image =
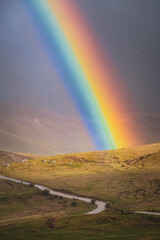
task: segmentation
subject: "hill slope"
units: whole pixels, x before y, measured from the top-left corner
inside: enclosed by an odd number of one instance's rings
[[[8,152],[4,151],[0,151],[0,166],[3,166],[4,164],[18,162],[19,160],[26,159],[32,159],[36,157],[40,157],[40,155],[36,154],[21,154]]]
[[[107,151],[59,155],[59,156],[46,157],[47,162],[42,162],[42,158],[37,158],[24,163],[13,163],[9,168],[1,167],[0,172],[3,175],[34,182],[42,184],[54,189],[63,190],[67,190],[82,195],[89,196],[114,202],[115,206],[119,207],[122,206],[126,208],[147,209],[150,207],[159,208],[160,180],[160,144],[153,144],[138,147]],[[54,165],[53,161],[57,161]]]
[[[110,201],[110,207],[100,214],[94,215],[85,215],[81,214],[87,207],[83,203],[79,203],[76,207],[70,209],[70,202],[63,199],[43,197],[33,188],[14,184],[8,181],[0,181],[0,202],[2,211],[1,218],[6,220],[0,221],[0,233],[3,239],[16,239],[20,238],[24,240],[28,239],[65,239],[63,240],[90,239],[107,239],[140,240],[159,239],[160,233],[160,217],[140,214],[131,214],[132,210],[141,210],[154,211],[158,212],[160,208],[159,198],[160,194],[160,144],[155,144],[117,150],[58,155],[58,156],[45,157],[46,162],[42,161],[44,158],[36,158],[20,163],[12,163],[9,168],[4,167],[0,167],[0,174],[12,177],[43,184],[53,189],[73,192],[80,195],[92,196],[96,198]],[[17,217],[10,220],[10,216]],[[50,210],[55,212],[48,213]]]

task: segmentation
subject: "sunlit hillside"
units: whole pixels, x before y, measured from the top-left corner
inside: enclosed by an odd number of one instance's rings
[[[160,206],[159,200],[160,190],[160,143],[117,150],[58,155],[49,157],[41,157],[29,159],[25,162],[10,162],[8,167],[6,167],[7,159],[2,163],[3,155],[0,160],[2,164],[0,168],[0,174],[6,176],[28,181],[32,183],[30,186],[23,186],[19,183],[14,183],[7,180],[0,180],[0,208],[1,212],[0,219],[0,231],[2,239],[9,239],[16,240],[19,238],[23,240],[45,239],[82,240],[94,239],[137,240],[159,239],[160,233],[160,217],[133,213],[136,210],[159,212]],[[33,183],[37,183],[64,192],[71,192],[75,195],[91,196],[92,198],[101,199],[108,202],[109,204],[105,211],[94,215],[84,215],[84,213],[93,208],[93,204],[89,205],[79,201],[69,200],[55,196],[45,195],[41,192],[33,187]]]
[[[107,151],[70,154],[39,158],[33,159],[23,163],[14,163],[7,167],[0,167],[0,174],[24,180],[42,184],[51,188],[61,190],[66,190],[76,194],[94,197],[99,199],[108,200],[115,204],[113,205],[119,207],[142,209],[155,208],[159,208],[159,198],[160,174],[159,176],[160,168],[160,144],[153,144],[138,147]]]

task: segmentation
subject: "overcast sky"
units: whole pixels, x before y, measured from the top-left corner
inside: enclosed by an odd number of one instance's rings
[[[160,0],[74,0],[77,4],[83,13],[90,26],[94,32],[107,55],[109,56],[116,70],[126,86],[134,101],[131,107],[130,111],[151,112],[160,112],[160,40]],[[22,3],[23,0],[0,0],[0,96],[1,104],[9,99],[24,98],[28,97],[31,99],[44,102],[45,105],[63,114],[75,114],[74,106],[70,97],[64,88],[55,70],[53,65],[51,65],[39,36],[35,30],[31,20]]]

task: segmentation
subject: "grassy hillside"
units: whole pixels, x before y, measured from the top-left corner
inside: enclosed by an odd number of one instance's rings
[[[2,224],[0,222],[0,232],[2,240],[18,240],[16,239],[26,240],[30,239],[31,240],[71,240],[100,240],[98,239],[107,240],[159,240],[160,232],[160,217],[154,216],[128,215],[124,215],[117,213],[110,213],[104,212],[98,215],[87,216],[81,215],[63,216],[59,215],[45,216],[39,218],[21,219],[14,221],[14,223],[10,221]]]
[[[40,155],[36,154],[21,154],[8,152],[4,151],[0,151],[0,166],[2,166],[8,163],[8,164],[11,163],[18,162],[20,160],[25,159],[29,160],[27,159],[32,159],[38,157],[40,157]]]
[[[146,210],[150,208],[159,209],[160,207],[159,203],[160,185],[160,144],[153,144],[151,145],[141,146],[133,148],[129,148],[117,150],[71,154],[48,157],[45,158],[47,162],[42,162],[42,158],[37,158],[24,163],[13,163],[9,168],[0,167],[0,174],[38,183],[45,185],[53,189],[62,190],[66,190],[81,195],[89,196],[105,200],[109,200],[114,203],[114,208],[143,209]],[[56,164],[48,163],[48,161],[56,161]]]
[[[30,186],[25,186],[7,181],[0,181],[0,235],[3,240],[15,240],[19,239],[24,240],[39,240],[43,239],[48,240],[54,239],[75,240],[96,240],[100,239],[107,240],[160,240],[160,216],[155,216],[132,214],[130,210],[138,210],[159,211],[160,207],[159,199],[160,193],[160,144],[149,145],[117,150],[96,152],[91,152],[61,155],[49,157],[41,157],[33,159],[20,163],[13,163],[8,167],[0,167],[0,174],[38,183],[40,183],[54,189],[58,189],[64,191],[70,191],[80,195],[91,196],[99,199],[110,200],[111,206],[101,213],[97,215],[83,215],[84,212],[92,207],[84,203],[77,201],[77,207],[71,207],[72,200],[63,199],[47,196],[43,196],[40,191]],[[56,160],[55,164],[47,162]],[[42,162],[43,158],[48,161]]]
[[[85,203],[77,200],[72,200],[61,198],[57,196],[53,196],[37,189],[31,186],[26,186],[22,184],[14,183],[10,181],[5,180],[0,180],[0,225],[2,225],[9,221],[14,221],[18,219],[24,220],[29,218],[38,218],[44,216],[44,214],[48,215],[59,215],[64,216],[72,214],[78,214],[86,212],[90,210],[94,207],[92,204]],[[77,204],[72,204],[74,202]]]

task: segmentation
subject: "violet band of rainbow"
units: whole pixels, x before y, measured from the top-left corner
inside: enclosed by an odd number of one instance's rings
[[[116,88],[113,76],[104,64],[99,49],[98,43],[86,24],[83,20],[83,17],[76,6],[71,0],[27,0],[27,4],[30,8],[30,13],[47,50],[51,60],[73,100],[76,107],[81,115],[83,121],[86,126],[91,137],[98,150],[111,149],[125,147],[127,146],[129,136],[124,124],[118,123],[117,125],[117,119],[126,118],[123,108],[123,103],[117,96],[115,89]]]

